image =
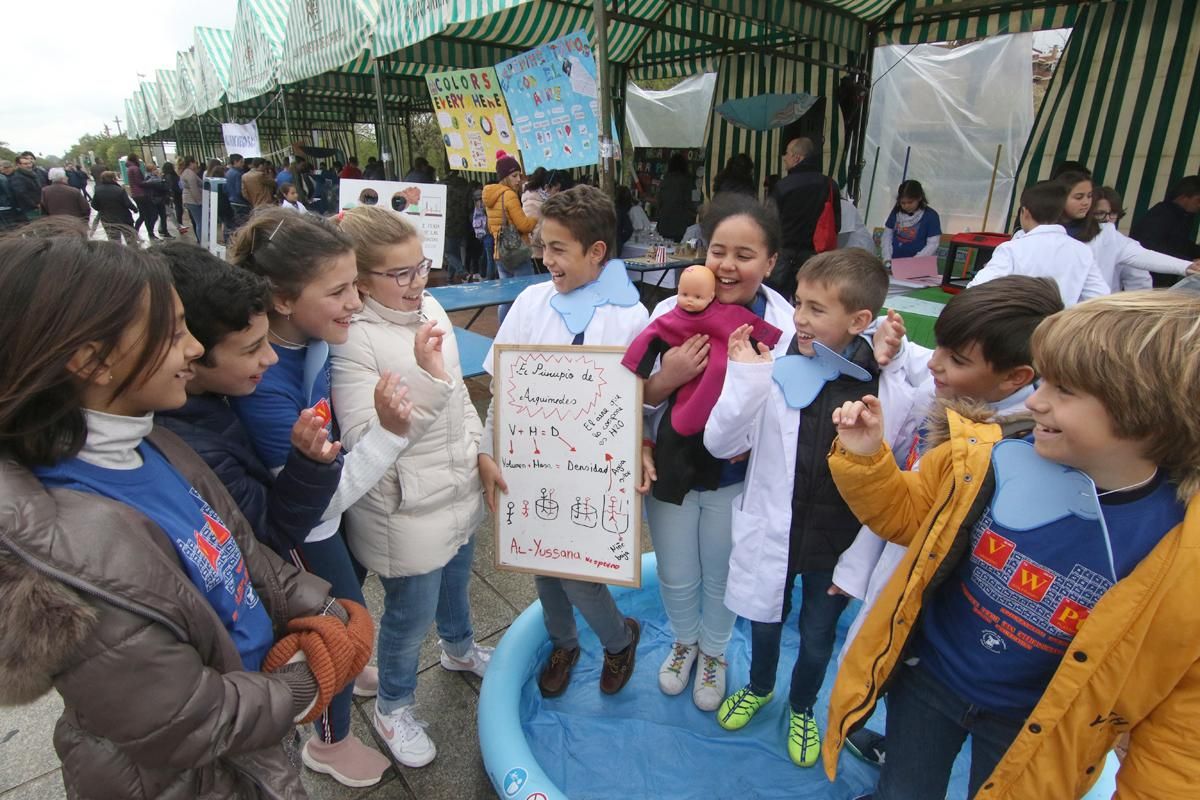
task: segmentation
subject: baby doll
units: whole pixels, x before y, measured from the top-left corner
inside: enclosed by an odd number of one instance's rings
[[[703,373],[677,390],[670,400],[658,431],[658,440],[678,438],[678,454],[682,456],[686,475],[692,475],[696,461],[687,455],[702,447],[701,434],[722,388],[726,371],[728,338],[741,324],[753,325],[752,338],[773,348],[783,333],[742,306],[714,302],[716,282],[715,274],[705,266],[690,266],[681,273],[677,289],[677,306],[654,320],[631,343],[622,361],[624,366],[644,378],[649,377],[657,359],[670,348],[680,345],[695,334],[708,334],[710,350],[707,367]],[[655,497],[677,504],[691,487],[656,486]],[[659,467],[660,483],[670,471]]]

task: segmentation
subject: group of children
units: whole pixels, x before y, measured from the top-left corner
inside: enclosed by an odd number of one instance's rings
[[[693,685],[693,702],[727,730],[743,729],[773,696],[782,632],[799,578],[801,642],[788,690],[787,754],[802,767],[823,757],[832,779],[842,745],[883,765],[874,798],[944,797],[953,758],[972,734],[971,796],[1082,796],[1120,735],[1130,738],[1117,783],[1132,796],[1186,797],[1197,765],[1186,744],[1200,681],[1200,636],[1189,598],[1200,530],[1186,510],[1200,486],[1200,426],[1188,403],[1200,392],[1200,300],[1186,293],[1129,293],[1086,302],[1023,263],[951,299],[937,323],[935,351],[901,340],[902,320],[884,311],[889,281],[881,260],[854,248],[816,255],[800,269],[792,299],[763,285],[780,253],[779,219],[750,197],[717,197],[704,220],[712,303],[739,308],[763,323],[739,324],[718,349],[704,332],[666,349],[646,380],[642,484],[673,643],[659,669],[659,688],[673,696]],[[437,750],[414,711],[419,643],[435,624],[444,668],[484,674],[491,650],[474,642],[467,591],[476,527],[507,486],[492,452],[492,408],[481,425],[467,396],[447,315],[424,289],[429,271],[416,231],[390,211],[363,206],[335,221],[264,208],[239,230],[227,265],[188,245],[144,251],[35,232],[0,243],[0,450],[0,665],[4,702],[28,701],[54,685],[67,707],[55,739],[70,792],[99,796],[235,796],[300,791],[286,752],[295,721],[321,714],[300,758],[350,787],[375,784],[389,761],[349,733],[351,696],[375,694],[374,727],[400,764],[427,765]],[[561,314],[554,301],[618,269],[614,204],[597,189],[579,186],[544,201],[540,234],[549,281],[522,292],[497,331],[496,343],[629,346],[654,318],[705,313],[708,305],[669,297],[650,314],[624,292],[602,299],[589,318]],[[552,650],[536,681],[546,698],[564,693],[579,655],[576,608],[604,646],[601,692],[619,693],[634,672],[641,626],[622,614],[605,585],[538,575],[535,581]],[[307,651],[264,673],[264,657],[285,631],[311,630],[339,643],[361,603],[365,568],[377,572],[386,590],[375,669],[335,683]],[[701,377],[725,351],[725,376],[699,440],[657,434],[682,422],[681,390]],[[822,738],[817,700],[850,596],[865,600],[842,653]],[[728,692],[726,650],[738,614],[751,622],[749,682]],[[1038,186],[1021,199],[1033,243],[1052,214]],[[692,479],[656,491],[660,465],[679,462],[681,452],[696,457]],[[865,726],[885,693],[888,717],[882,737]],[[758,338],[770,327],[785,333],[772,348]]]

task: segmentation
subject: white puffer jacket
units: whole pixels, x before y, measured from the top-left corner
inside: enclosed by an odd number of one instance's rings
[[[477,471],[477,453],[483,426],[464,385],[452,324],[441,306],[426,293],[420,313],[392,310],[369,298],[351,326],[348,342],[332,348],[332,400],[341,430],[341,440],[350,450],[378,420],[374,408],[374,388],[381,374],[388,370],[403,377],[414,407],[408,447],[375,487],[345,513],[349,548],[362,565],[388,578],[425,574],[445,565],[476,530],[483,517],[482,490]],[[436,380],[415,363],[414,340],[422,321],[421,313],[445,332],[442,350],[449,382]]]

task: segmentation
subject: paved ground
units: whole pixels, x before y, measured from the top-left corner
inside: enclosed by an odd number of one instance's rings
[[[494,797],[479,754],[475,723],[480,681],[474,675],[447,672],[438,665],[436,635],[431,633],[423,646],[418,690],[418,715],[429,721],[428,731],[440,750],[436,761],[419,770],[395,766],[378,786],[367,789],[347,789],[329,778],[305,771],[305,782],[314,800],[361,798],[419,800],[471,800]],[[50,739],[62,703],[54,692],[31,706],[0,709],[0,800],[54,800],[65,797],[57,759]],[[532,579],[529,575],[497,571],[494,567],[494,547],[490,516],[479,529],[471,594],[477,640],[494,646],[517,614],[537,598]],[[373,700],[359,701],[353,723],[355,733],[366,742],[376,741],[370,721]],[[364,588],[368,604],[377,621],[382,610],[383,589],[377,578],[371,575]],[[494,335],[497,325],[494,308],[487,310],[471,328],[484,335]],[[486,384],[477,379],[468,382],[477,407],[484,411],[488,397]],[[472,311],[451,315],[457,325],[465,325]],[[649,537],[643,534],[643,548],[650,549]]]

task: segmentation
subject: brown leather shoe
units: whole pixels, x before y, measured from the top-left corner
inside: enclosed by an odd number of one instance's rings
[[[625,617],[625,623],[630,631],[632,640],[629,646],[621,652],[616,654],[610,654],[605,650],[603,668],[600,683],[600,690],[607,694],[614,694],[620,691],[626,684],[633,673],[635,664],[636,650],[640,637],[640,626],[636,619]]]
[[[572,670],[580,655],[580,649],[577,647],[570,649],[557,648],[553,649],[549,659],[539,676],[538,683],[539,689],[543,697],[550,698],[557,697],[564,693],[569,684]]]

